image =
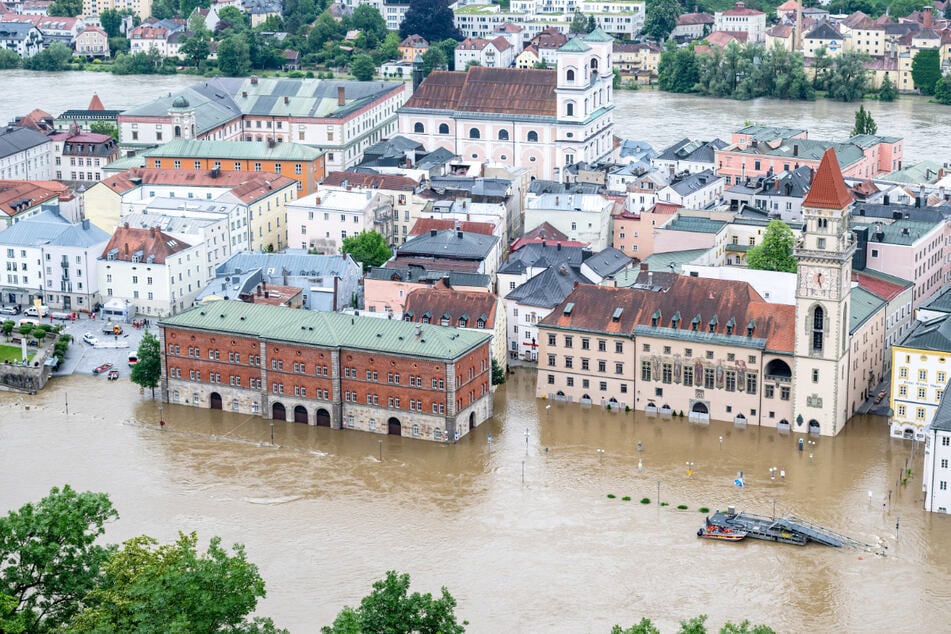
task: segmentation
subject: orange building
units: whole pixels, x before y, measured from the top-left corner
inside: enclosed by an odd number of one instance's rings
[[[271,141],[255,142],[183,140],[179,139],[144,153],[146,168],[205,171],[217,170],[228,171],[264,172],[291,178],[298,182],[298,195],[303,196],[317,191],[317,185],[326,175],[325,153],[309,146],[292,143],[279,143]]]

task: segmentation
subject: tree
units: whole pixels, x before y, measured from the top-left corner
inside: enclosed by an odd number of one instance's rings
[[[72,59],[72,50],[65,44],[61,42],[53,42],[49,47],[30,58],[23,60],[22,64],[24,68],[31,70],[44,71],[59,71],[64,70]]]
[[[6,320],[0,326],[0,330],[5,336],[9,337],[15,328],[16,324],[13,320]]]
[[[125,54],[129,53],[131,46],[129,39],[123,36],[117,36],[119,37],[109,38],[109,49],[113,57],[116,58],[121,54]]]
[[[793,256],[794,236],[788,225],[780,220],[773,220],[768,225],[761,243],[749,249],[746,259],[747,265],[751,269],[791,272],[796,272],[796,261]]]
[[[851,136],[862,135],[862,134],[875,135],[877,132],[877,125],[869,112],[864,109],[864,105],[860,105],[860,107],[855,114],[855,120],[853,128],[851,132]]]
[[[912,61],[912,77],[914,86],[920,90],[921,94],[929,96],[934,94],[935,85],[941,77],[940,60],[940,54],[938,49],[922,49],[917,52]]]
[[[418,34],[428,41],[433,42],[450,38],[460,41],[464,38],[454,25],[454,15],[448,4],[447,0],[410,0],[409,6],[399,29],[400,38],[405,38],[413,34]]]
[[[76,17],[82,13],[82,0],[55,0],[50,6],[47,12],[48,16],[67,17]]]
[[[49,494],[37,503],[28,503],[0,519],[0,594],[13,599],[12,610],[8,598],[5,613],[0,612],[0,631],[22,631],[36,633],[59,631],[78,610],[80,600],[95,587],[99,580],[101,567],[112,551],[112,547],[96,544],[97,540],[104,532],[104,523],[118,517],[106,493],[78,493],[67,485],[61,490],[54,487]]]
[[[341,252],[350,255],[356,262],[362,263],[365,273],[371,267],[380,266],[392,257],[392,250],[387,244],[383,235],[375,231],[364,231],[357,235],[349,236],[343,240]]]
[[[850,51],[841,54],[834,59],[832,73],[829,82],[829,97],[840,101],[849,102],[860,100],[868,90],[868,72],[864,65],[866,57],[863,53]]]
[[[262,626],[275,630],[269,618],[247,623],[246,618],[255,608],[259,599],[265,596],[265,585],[256,565],[247,561],[243,546],[235,545],[230,553],[221,547],[220,538],[213,537],[206,552],[198,553],[197,534],[179,534],[175,543],[160,545],[153,537],[141,536],[129,540],[104,563],[102,582],[84,599],[84,609],[70,622],[69,631],[77,633],[110,632],[237,632],[261,631]]]
[[[106,121],[95,121],[90,124],[90,131],[94,133],[108,135],[118,142],[119,136],[118,128],[113,124]]]
[[[349,23],[352,29],[360,30],[364,34],[371,38],[368,42],[368,48],[376,48],[381,41],[386,37],[387,33],[386,23],[384,19],[377,8],[367,4],[361,4],[353,9],[353,12],[349,19]]]
[[[501,365],[497,362],[495,358],[491,358],[491,379],[492,385],[500,385],[505,383],[507,377],[505,371]]]
[[[612,628],[611,634],[660,634],[659,629],[654,626],[650,619],[644,618],[637,624],[627,629],[622,629],[620,626],[616,625]]]
[[[661,90],[678,93],[687,93],[692,92],[699,79],[698,64],[696,55],[692,48],[678,48],[672,40],[667,43],[664,51],[661,55],[658,72],[658,85]]]
[[[584,34],[588,32],[587,28],[588,24],[588,21],[585,15],[580,11],[576,11],[570,24],[569,29],[569,33],[574,34]]]
[[[120,29],[122,21],[122,15],[118,10],[112,9],[105,9],[99,13],[100,25],[104,29],[109,38],[121,36]]]
[[[241,11],[231,4],[222,8],[218,13],[220,21],[225,22],[232,31],[237,32],[241,32],[247,29],[247,24],[245,16]]]
[[[201,13],[195,12],[188,17],[187,24],[187,30],[191,32],[195,36],[202,36],[211,37],[211,32],[207,26],[205,17]]]
[[[131,375],[132,381],[144,388],[150,388],[154,400],[154,391],[158,384],[161,377],[161,363],[160,346],[158,338],[150,332],[146,332],[140,342],[137,353],[138,361],[132,368]]]
[[[14,51],[9,49],[4,48],[0,50],[0,70],[13,69],[20,67],[21,60],[18,54]]]
[[[821,46],[816,49],[813,64],[814,73],[813,78],[813,86],[815,90],[822,91],[826,90],[829,85],[829,81],[832,71],[833,60],[827,53],[827,49]]]
[[[434,70],[443,70],[447,68],[448,64],[448,60],[442,49],[438,47],[431,46],[422,56],[423,68],[423,76],[426,77]]]
[[[463,634],[468,622],[458,623],[454,613],[456,601],[444,586],[441,590],[441,597],[435,600],[430,593],[422,594],[415,592],[409,595],[410,578],[409,574],[399,574],[395,571],[387,571],[385,579],[374,582],[372,592],[363,599],[357,608],[346,607],[339,613],[332,626],[322,627],[321,634],[367,634],[376,633],[397,634]]]
[[[896,100],[898,95],[897,89],[890,79],[887,73],[882,82],[879,92],[879,100],[885,102],[891,102]],[[950,2],[948,6],[951,6]]]
[[[227,38],[220,43],[218,49],[218,66],[223,75],[236,77],[249,75],[251,68],[250,49],[245,37],[235,35]]]
[[[353,57],[350,64],[350,73],[359,81],[368,81],[372,79],[376,71],[376,67],[371,56],[366,54],[360,54]]]
[[[655,0],[647,4],[644,25],[640,33],[659,42],[666,40],[677,24],[677,20],[681,13],[681,4],[676,0]]]
[[[204,33],[200,33],[186,39],[179,49],[179,54],[188,65],[198,68],[202,62],[206,61],[210,54],[210,42],[208,37]]]
[[[597,21],[593,14],[589,14],[587,28],[586,33],[590,33],[594,31],[598,26]]]
[[[201,8],[207,8],[211,5],[210,0],[178,0],[178,12],[181,17],[186,19],[190,18],[196,9]]]
[[[936,83],[934,97],[937,102],[944,105],[951,105],[951,77],[944,75]]]
[[[947,20],[951,20],[951,3],[945,2],[945,6],[943,12],[943,17]]]
[[[379,48],[379,56],[378,60],[381,62],[397,59],[399,56],[399,51],[398,49],[400,42],[398,34],[394,32],[388,32],[385,37]]]

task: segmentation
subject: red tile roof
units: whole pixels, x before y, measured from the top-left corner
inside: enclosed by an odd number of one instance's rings
[[[729,16],[750,16],[765,15],[763,12],[746,7],[743,2],[737,2],[734,8],[722,12],[722,15]]]
[[[498,299],[495,294],[471,291],[460,291],[445,287],[445,280],[436,286],[411,291],[406,298],[404,309],[404,320],[423,323],[423,316],[429,312],[431,324],[440,324],[444,316],[448,316],[450,326],[460,326],[459,319],[465,317],[468,328],[477,328],[479,319],[484,320],[484,329],[491,330],[495,327],[495,318]]]
[[[522,239],[532,240],[537,238],[558,241],[567,241],[569,237],[556,228],[548,222],[544,221],[533,229],[523,234]]]
[[[677,20],[677,26],[687,26],[713,24],[715,21],[714,16],[708,13],[698,12],[693,13],[688,13],[680,15]]]
[[[732,336],[739,342],[746,339],[747,326],[752,320],[755,324],[753,338],[766,338],[766,348],[772,351],[793,353],[795,330],[788,325],[795,322],[795,306],[768,303],[746,282],[684,276],[677,276],[667,293],[638,289],[613,288],[594,285],[580,285],[541,323],[582,330],[631,334],[637,325],[651,326],[654,313],[661,312],[659,327],[672,328],[671,319],[678,311],[681,318],[677,330],[690,331],[693,318],[699,314],[701,322],[699,330],[709,333],[709,322],[716,316],[715,334],[726,335],[727,322],[733,319],[735,323]],[[569,315],[564,315],[564,306],[573,302],[574,308]],[[615,322],[613,316],[617,308],[622,308],[620,318]]]
[[[883,299],[890,302],[912,284],[908,281],[904,287],[900,284],[883,279],[881,277],[866,273],[853,271],[852,274],[852,281],[858,282],[859,286]]]
[[[809,191],[802,204],[803,207],[843,210],[854,200],[844,181],[834,150],[831,146],[825,151]]]
[[[131,262],[134,255],[138,255],[141,262],[145,263],[151,255],[155,264],[164,264],[169,257],[192,246],[164,233],[155,227],[147,229],[132,228],[126,223],[117,228],[111,239],[104,249],[101,255],[101,259],[108,259],[110,250],[117,249],[114,259],[121,261]]]
[[[466,72],[434,71],[423,82],[406,103],[405,108],[452,110],[460,112],[482,112],[486,113],[530,115],[553,117],[557,116],[555,91],[556,83],[556,71],[533,69],[495,68],[472,66]]]
[[[459,229],[463,231],[486,235],[494,235],[494,225],[490,223],[470,221],[463,221],[457,222],[451,219],[419,218],[409,232],[410,236],[422,235],[434,230],[441,231],[451,229],[455,230],[457,223]]]
[[[418,185],[417,181],[403,175],[377,174],[343,171],[336,171],[328,174],[321,183],[322,185],[339,187],[348,186],[363,188],[408,191],[414,191]]]
[[[63,184],[52,181],[0,181],[0,211],[10,217],[37,205],[68,194],[68,188]]]
[[[288,177],[269,174],[223,170],[214,178],[208,171],[146,168],[133,168],[102,181],[101,184],[121,194],[147,184],[164,185],[187,185],[199,187],[216,187],[236,189],[243,186],[241,198],[245,203],[256,200],[269,192],[293,185],[296,190],[296,181]],[[249,198],[254,192],[258,193],[257,197]]]

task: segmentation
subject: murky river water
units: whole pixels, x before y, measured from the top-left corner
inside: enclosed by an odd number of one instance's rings
[[[57,380],[35,398],[0,393],[0,510],[38,499],[56,484],[109,492],[122,517],[106,533],[113,542],[145,532],[168,541],[181,529],[245,544],[267,581],[268,596],[259,609],[296,633],[318,631],[346,603],[355,603],[388,568],[409,572],[417,589],[432,591],[445,584],[459,601],[457,613],[471,621],[470,632],[607,632],[613,623],[631,624],[646,614],[670,632],[680,618],[707,612],[713,624],[746,618],[786,631],[940,631],[947,626],[941,606],[951,599],[951,518],[921,511],[920,452],[909,463],[915,473],[906,487],[896,482],[913,450],[909,442],[889,439],[882,419],[855,419],[837,439],[822,438],[801,454],[795,449],[798,436],[716,422],[708,426],[555,404],[549,409],[534,399],[534,373],[522,371],[497,393],[497,416],[454,446],[279,422],[273,428],[275,447],[270,446],[270,420],[165,405],[166,432],[158,431],[159,407],[124,379],[113,384],[89,375]],[[698,507],[724,508],[728,505],[767,515],[793,513],[868,542],[886,541],[887,558],[818,546],[795,547],[752,541],[735,544],[700,541],[694,534],[704,519]],[[731,483],[737,471],[744,470],[748,485],[740,490]],[[770,467],[784,468],[787,478],[770,480]],[[892,504],[882,510],[891,489]]]

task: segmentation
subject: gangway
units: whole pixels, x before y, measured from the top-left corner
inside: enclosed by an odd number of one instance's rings
[[[746,532],[748,537],[776,542],[800,545],[804,545],[809,541],[837,548],[845,547],[870,552],[879,552],[880,548],[857,540],[809,521],[791,515],[780,517],[766,517],[743,512],[737,512],[731,506],[726,513],[717,512],[707,519],[708,526],[712,526]]]

